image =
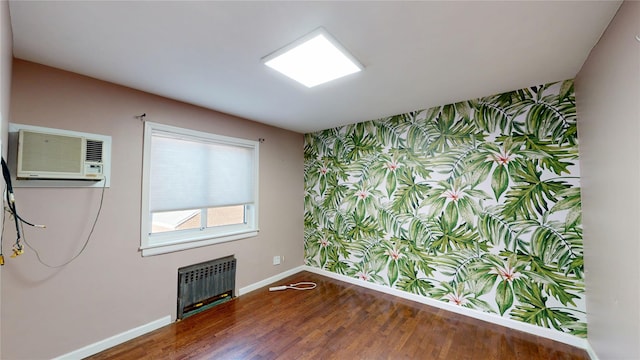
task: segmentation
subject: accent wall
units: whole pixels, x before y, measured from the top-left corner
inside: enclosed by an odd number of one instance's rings
[[[305,260],[307,265],[441,301],[586,338],[582,228],[575,98],[572,79],[331,129],[305,135],[305,214]]]

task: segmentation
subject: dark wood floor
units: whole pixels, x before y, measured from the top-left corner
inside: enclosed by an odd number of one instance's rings
[[[343,359],[510,359],[589,359],[584,350],[446,311],[356,286],[308,272],[301,272],[281,281],[277,285],[289,284],[301,281],[313,281],[319,283],[315,290],[269,292],[267,287],[257,290],[93,356],[88,359]]]

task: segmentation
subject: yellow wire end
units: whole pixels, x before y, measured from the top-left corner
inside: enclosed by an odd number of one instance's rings
[[[22,249],[18,249],[14,248],[13,250],[13,254],[9,257],[14,258],[18,256],[23,254],[24,252],[24,250]]]

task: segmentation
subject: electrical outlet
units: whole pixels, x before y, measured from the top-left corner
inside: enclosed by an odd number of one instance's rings
[[[281,263],[281,257],[279,256],[274,256],[273,259],[273,265],[280,265]]]

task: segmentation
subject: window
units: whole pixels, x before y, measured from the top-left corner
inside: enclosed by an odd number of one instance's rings
[[[255,236],[258,231],[257,200],[258,196],[258,142],[222,136],[153,123],[145,121],[144,148],[141,247],[143,256],[153,255]]]

